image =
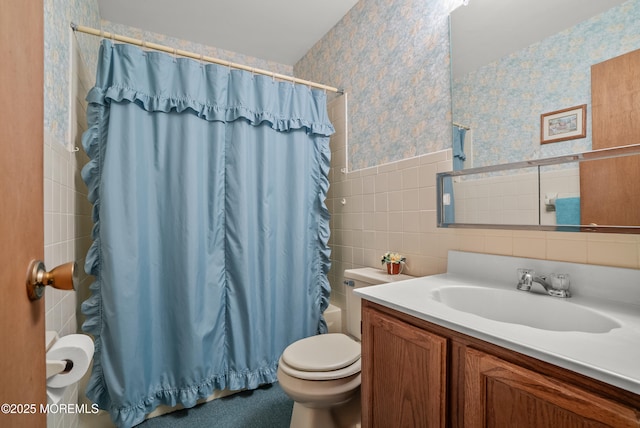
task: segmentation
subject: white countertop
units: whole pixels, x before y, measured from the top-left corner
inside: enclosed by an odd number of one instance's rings
[[[591,377],[640,395],[640,306],[636,304],[640,293],[640,271],[564,263],[549,262],[552,266],[543,261],[508,257],[480,255],[470,253],[450,252],[448,273],[362,288],[353,291],[360,297],[424,320]],[[440,287],[453,285],[474,286],[515,290],[515,271],[513,266],[530,267],[531,263],[540,272],[547,267],[552,267],[554,272],[571,273],[573,298],[564,299],[547,296],[531,296],[540,298],[557,299],[568,305],[580,305],[604,314],[617,321],[622,326],[603,333],[591,333],[571,331],[549,331],[518,324],[495,321],[469,313],[453,309],[431,297],[431,292]],[[590,278],[600,279],[596,269],[609,278],[609,283],[602,285],[613,293],[614,299],[602,299],[592,295],[603,295],[601,290],[594,292],[589,291],[598,288],[592,284],[573,285],[574,276],[584,283]],[[495,277],[503,269],[511,273],[502,281],[496,281]],[[473,275],[460,272],[473,266]],[[502,264],[503,258],[507,263],[507,267]],[[459,268],[462,262],[466,268]]]

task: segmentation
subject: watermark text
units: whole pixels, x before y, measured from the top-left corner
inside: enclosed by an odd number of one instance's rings
[[[34,413],[59,414],[63,413],[66,414],[95,414],[99,412],[98,404],[92,404],[62,403],[58,404],[14,403],[3,403],[0,407],[1,414],[36,414]]]

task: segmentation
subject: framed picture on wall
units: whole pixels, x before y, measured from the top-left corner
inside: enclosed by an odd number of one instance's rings
[[[547,113],[541,115],[541,144],[545,144],[574,139],[586,138],[586,104],[582,105]]]

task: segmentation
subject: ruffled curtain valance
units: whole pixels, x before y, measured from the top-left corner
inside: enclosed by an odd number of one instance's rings
[[[163,53],[145,51],[131,45],[113,44],[107,40],[103,40],[100,52],[100,62],[111,64],[108,69],[98,70],[95,87],[91,89],[87,97],[87,102],[102,104],[126,101],[136,103],[149,112],[190,112],[208,121],[231,122],[242,118],[247,120],[253,125],[268,123],[275,131],[286,131],[303,128],[309,133],[330,137],[335,131],[326,114],[326,94],[322,91],[312,89],[306,86],[279,81],[263,75],[259,75],[214,64],[205,64],[189,59],[173,57]]]

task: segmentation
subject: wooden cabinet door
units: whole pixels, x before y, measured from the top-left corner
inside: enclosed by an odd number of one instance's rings
[[[592,108],[592,150],[636,144],[640,142],[640,75],[640,49],[591,66]],[[581,216],[581,224],[633,226],[640,225],[640,155],[627,157],[584,162],[580,162]]]
[[[544,376],[480,351],[468,349],[465,360],[465,393],[464,426],[469,428],[484,427],[515,428],[539,428],[560,427],[564,428],[593,427],[612,427],[619,428],[640,426],[640,416],[637,411],[579,388],[566,384],[559,380]]]
[[[371,309],[363,308],[362,360],[362,419],[363,427],[417,427],[424,428],[445,426],[446,402],[446,339]]]

